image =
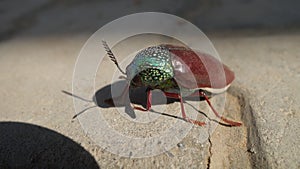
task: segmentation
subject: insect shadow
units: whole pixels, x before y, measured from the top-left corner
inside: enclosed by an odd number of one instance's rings
[[[125,80],[121,81],[118,81],[109,85],[106,86],[98,90],[95,94],[93,98],[94,102],[100,107],[104,108],[113,107],[123,107],[127,105],[127,103],[125,102],[119,102],[116,100],[113,101],[113,97],[112,93],[114,89],[120,89],[122,90],[126,84]],[[130,89],[129,94],[129,98],[131,103],[140,105],[144,107],[146,107],[147,102],[146,87],[139,87],[141,88]],[[174,103],[175,101],[179,101],[179,99],[168,98],[164,98],[161,93],[157,90],[153,92],[153,97],[156,98],[152,100],[152,105],[158,105]]]
[[[132,118],[136,118],[136,115],[130,103],[143,106],[145,109],[147,104],[147,100],[146,87],[142,87],[129,90],[129,96],[128,100],[122,102],[118,102],[118,101],[111,98],[116,97],[112,93],[115,89],[122,90],[126,84],[126,80],[121,80],[108,85],[103,87],[96,91],[91,100],[86,99],[63,90],[62,92],[66,94],[81,100],[88,102],[94,102],[95,106],[88,107],[82,110],[76,114],[73,118],[75,118],[89,109],[97,107],[105,108],[116,107],[125,107],[125,112]],[[169,98],[165,97],[162,93],[157,91],[159,90],[154,90],[153,93],[152,105],[157,105],[170,104],[176,102],[180,102],[180,99]],[[187,103],[186,101],[202,101],[205,99],[201,97],[186,97],[186,98],[184,102],[198,112],[213,122],[219,123],[221,125],[230,127],[230,125],[223,123],[209,117],[203,112],[199,110],[191,104]],[[156,111],[152,109],[148,111],[148,112],[162,115],[186,121],[184,118],[166,113]]]
[[[93,101],[94,101],[96,105],[102,108],[117,107],[125,107],[125,112],[132,118],[136,118],[135,112],[130,104],[131,103],[142,106],[145,108],[147,104],[147,102],[146,87],[142,87],[129,90],[129,98],[126,99],[128,100],[118,101],[117,99],[113,99],[113,98],[120,95],[116,94],[111,94],[116,90],[120,90],[118,93],[123,90],[126,84],[126,80],[122,80],[113,83],[109,85],[105,86],[97,91],[93,97]],[[173,103],[180,100],[176,99],[168,98],[164,97],[161,92],[158,92],[157,90],[153,92],[153,97],[152,101],[152,105],[160,105]]]

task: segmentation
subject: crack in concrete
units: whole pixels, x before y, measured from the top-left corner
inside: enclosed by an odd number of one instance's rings
[[[209,148],[208,149],[209,153],[207,161],[207,169],[211,168],[210,167],[212,154],[212,144],[210,132],[210,124],[208,124],[208,136]]]
[[[235,92],[233,94],[238,98],[240,106],[241,104],[242,120],[247,127],[247,151],[249,152],[251,165],[252,168],[270,168],[267,159],[266,161],[265,152],[261,144],[261,137],[258,131],[257,123],[255,120],[255,115],[249,97],[250,93],[249,92],[245,90],[241,90],[240,88],[235,88]]]
[[[212,147],[212,143],[210,137],[210,135],[208,139],[209,143],[209,154],[207,162],[207,169],[211,168],[210,167],[211,161],[212,152],[211,151]]]

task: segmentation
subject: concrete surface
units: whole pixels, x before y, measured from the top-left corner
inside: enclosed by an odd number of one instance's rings
[[[156,11],[167,11],[165,5],[149,4],[137,1],[125,2],[117,2],[119,7],[115,8],[118,14],[111,12],[111,8],[115,7],[114,3],[108,1],[87,3],[58,3],[54,1],[44,1],[34,5],[23,5],[23,9],[17,13],[11,10],[5,10],[5,27],[1,25],[0,60],[1,106],[0,117],[0,167],[18,167],[31,168],[35,166],[49,167],[66,165],[65,160],[72,166],[80,166],[90,168],[139,168],[143,167],[154,168],[162,167],[169,168],[300,168],[300,162],[300,137],[299,121],[300,111],[300,95],[299,91],[300,73],[300,30],[294,27],[286,29],[272,30],[263,29],[259,30],[253,29],[238,31],[211,31],[207,33],[223,60],[236,74],[236,79],[232,86],[227,93],[226,107],[224,115],[238,121],[242,119],[244,126],[237,128],[232,128],[220,125],[204,143],[197,142],[198,134],[204,131],[209,131],[209,126],[201,127],[194,126],[189,134],[180,142],[183,146],[176,146],[169,151],[157,156],[146,158],[127,158],[112,154],[94,143],[84,132],[76,119],[72,120],[74,113],[72,97],[61,92],[61,90],[72,91],[72,76],[76,58],[81,48],[90,35],[105,23],[128,13],[152,9],[157,6]],[[107,108],[97,107],[111,114],[108,119],[118,118],[114,108]],[[179,105],[175,102],[168,105],[171,110],[177,110]],[[123,122],[119,127],[133,129],[131,125]],[[198,16],[187,11],[184,16]],[[70,157],[74,155],[81,163]],[[171,5],[170,9],[179,9]],[[54,148],[53,144],[62,148]],[[123,5],[130,9],[121,8]],[[215,117],[209,113],[208,117]],[[135,5],[141,3],[141,7]],[[5,9],[5,5],[0,6]]]

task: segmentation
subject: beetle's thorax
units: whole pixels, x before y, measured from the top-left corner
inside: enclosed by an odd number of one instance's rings
[[[173,77],[174,75],[171,60],[171,55],[169,51],[169,50],[162,46],[156,46],[152,47],[149,47],[141,51],[137,54],[132,62],[128,65],[126,69],[127,77],[131,80],[133,85],[136,86],[148,86],[154,88],[157,86],[168,85],[166,86],[170,85],[171,81],[170,81]]]

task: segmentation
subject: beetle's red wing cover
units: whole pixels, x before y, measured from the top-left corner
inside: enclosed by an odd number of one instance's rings
[[[191,50],[192,49],[180,46],[166,45],[166,46],[173,55],[172,62],[174,70],[174,77],[177,82],[180,85],[186,88],[192,89],[199,88],[213,88],[217,89],[226,87],[229,84],[234,80],[234,73],[225,65],[215,58],[207,54]],[[181,63],[184,62],[184,64]]]

